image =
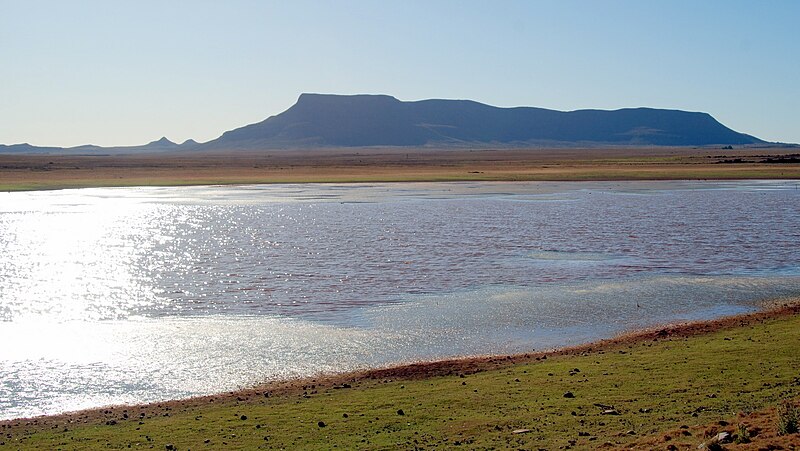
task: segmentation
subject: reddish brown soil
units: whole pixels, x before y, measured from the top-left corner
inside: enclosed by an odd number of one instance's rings
[[[633,444],[626,445],[623,449],[650,450],[682,450],[697,449],[697,442],[702,440],[706,443],[713,442],[712,438],[722,432],[730,433],[730,441],[726,443],[721,443],[721,449],[730,450],[795,450],[800,449],[800,434],[796,433],[784,435],[780,435],[777,426],[777,414],[775,406],[758,412],[741,413],[735,417],[702,426],[682,426],[676,429],[645,438]],[[745,426],[749,439],[742,441],[739,435],[739,425]],[[800,409],[800,399],[794,399],[792,403]]]

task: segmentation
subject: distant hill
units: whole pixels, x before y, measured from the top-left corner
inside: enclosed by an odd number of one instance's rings
[[[104,147],[93,145],[84,145],[66,148],[56,147],[41,147],[28,144],[0,145],[0,154],[66,154],[71,155],[116,154],[145,153],[158,153],[189,149],[194,147],[198,144],[193,140],[188,140],[182,144],[177,144],[164,137],[144,145],[133,146]]]
[[[203,148],[238,149],[325,146],[350,147],[362,146],[509,145],[643,145],[674,146],[741,145],[765,143],[760,139],[730,130],[706,113],[644,108],[623,109],[614,111],[584,110],[565,112],[531,107],[499,108],[467,100],[430,100],[403,102],[387,95],[340,95],[302,94],[295,105],[284,112],[261,122],[226,132],[219,138],[202,145]]]
[[[21,153],[111,154],[186,151],[209,151],[283,149],[319,147],[407,146],[474,147],[503,146],[535,147],[540,146],[714,146],[771,144],[752,136],[731,130],[706,113],[646,108],[634,108],[615,110],[580,110],[567,112],[531,107],[500,108],[467,100],[428,100],[404,102],[388,95],[348,95],[302,94],[294,106],[263,121],[226,132],[217,139],[202,144],[190,139],[179,145],[165,138],[141,146],[103,147],[90,145],[67,148],[37,147],[26,144],[0,145],[0,153]]]
[[[33,146],[27,143],[21,143],[23,144],[4,145],[0,143],[0,153],[5,154],[24,154],[47,153],[55,153],[63,151],[63,148],[55,147],[43,147]]]

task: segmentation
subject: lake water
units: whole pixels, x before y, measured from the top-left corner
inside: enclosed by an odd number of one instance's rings
[[[766,300],[800,296],[800,192],[797,181],[746,181],[738,182],[442,183],[90,189],[0,194],[0,419],[36,415],[120,403],[137,403],[225,391],[270,380],[463,355],[524,352],[580,343],[659,323],[703,319],[753,310]]]

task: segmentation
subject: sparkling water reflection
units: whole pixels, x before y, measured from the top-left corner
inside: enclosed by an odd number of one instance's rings
[[[272,379],[457,355],[523,351],[576,343],[659,322],[710,317],[752,309],[762,300],[800,294],[800,195],[794,182],[749,182],[507,183],[471,183],[94,189],[0,194],[0,344],[0,418],[55,412],[119,402],[138,402],[216,392]]]

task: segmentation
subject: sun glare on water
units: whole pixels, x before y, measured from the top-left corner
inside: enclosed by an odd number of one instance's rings
[[[132,271],[134,261],[148,251],[147,224],[141,224],[149,218],[141,210],[148,207],[133,199],[63,194],[56,192],[49,196],[48,202],[31,204],[23,197],[18,197],[15,202],[4,203],[1,217],[5,239],[0,241],[4,247],[0,270],[7,279],[0,287],[3,304],[0,319],[7,321],[43,321],[92,320],[120,318],[133,306],[154,302],[152,290],[147,288],[147,281],[136,276]]]

